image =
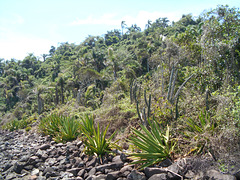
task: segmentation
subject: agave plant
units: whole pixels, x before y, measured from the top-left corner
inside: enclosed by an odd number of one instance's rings
[[[2,129],[7,129],[11,131],[13,131],[19,129],[20,125],[19,121],[16,119],[15,119],[11,121],[2,127],[4,128]]]
[[[192,154],[200,154],[208,143],[209,142],[209,138],[214,134],[214,131],[217,125],[213,123],[210,121],[210,117],[207,112],[205,109],[203,112],[202,110],[198,116],[198,121],[194,121],[192,118],[188,118],[186,121],[187,126],[188,124],[187,131],[184,132],[184,135],[190,138],[190,145],[193,146],[187,154],[187,155]]]
[[[61,141],[65,142],[66,141],[71,141],[75,139],[76,139],[79,134],[79,125],[78,121],[74,120],[74,118],[64,118],[64,120],[62,126],[60,128],[60,133]]]
[[[144,126],[140,124],[141,130],[138,130],[134,128],[132,128],[133,134],[136,136],[130,136],[129,141],[133,144],[139,149],[142,151],[139,153],[131,153],[130,155],[133,159],[137,158],[138,159],[132,163],[135,164],[142,164],[139,168],[144,168],[158,163],[162,161],[167,158],[168,158],[172,157],[170,156],[173,151],[176,144],[176,142],[170,140],[169,130],[169,126],[167,126],[167,129],[165,134],[163,134],[158,124],[155,119],[151,122],[149,119],[148,122],[150,127],[149,129]]]
[[[110,153],[112,148],[118,148],[118,147],[115,141],[113,144],[111,141],[115,134],[115,131],[108,140],[107,138],[106,140],[106,135],[109,125],[106,127],[104,131],[100,131],[99,122],[96,129],[95,127],[93,130],[93,135],[91,136],[88,132],[84,131],[83,132],[86,137],[86,138],[84,141],[84,143],[86,147],[85,152],[90,155],[95,155],[100,157],[101,158],[105,155],[109,153]]]
[[[89,136],[92,136],[94,132],[94,119],[93,115],[89,116],[91,115],[85,114],[84,117],[81,118],[82,122],[80,123],[80,127],[81,131],[85,134],[89,134]]]
[[[203,113],[202,110],[198,117],[199,118],[199,122],[195,122],[192,118],[189,118],[186,122],[192,132],[200,133],[204,133],[207,129],[212,130],[214,130],[214,124],[211,125],[210,118],[207,112],[206,111],[205,109]]]
[[[52,114],[52,115],[46,117],[41,120],[39,126],[40,131],[44,134],[47,135],[53,136],[53,137],[57,135],[55,134],[60,132],[60,128],[63,123],[63,117],[56,114]]]
[[[53,114],[49,116],[42,119],[39,125],[39,127],[40,131],[46,135],[48,135],[52,136],[55,141],[58,142],[63,142],[70,141],[76,139],[79,134],[79,123],[75,120],[73,118],[61,116],[56,114]]]

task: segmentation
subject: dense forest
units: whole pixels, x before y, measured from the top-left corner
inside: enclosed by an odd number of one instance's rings
[[[210,152],[216,157],[220,146],[225,146],[224,152],[235,151],[239,145],[240,109],[240,10],[226,6],[219,6],[212,10],[205,11],[195,19],[191,14],[183,15],[178,22],[171,22],[166,18],[160,18],[153,22],[149,20],[143,31],[135,24],[128,28],[123,20],[118,29],[111,30],[102,36],[90,36],[78,45],[65,42],[56,47],[52,46],[48,54],[42,54],[42,61],[31,53],[22,60],[8,60],[0,59],[0,117],[2,128],[10,130],[24,129],[28,131],[36,129],[48,134],[44,129],[44,123],[55,116],[64,117],[70,117],[79,122],[83,119],[95,119],[95,123],[99,122],[101,127],[110,123],[107,135],[116,132],[114,139],[120,139],[119,144],[134,150],[130,142],[134,142],[132,134],[138,135],[142,128],[146,132],[159,126],[162,132],[171,132],[168,138],[177,143],[173,146],[175,156]],[[62,137],[56,135],[56,140],[65,141]]]

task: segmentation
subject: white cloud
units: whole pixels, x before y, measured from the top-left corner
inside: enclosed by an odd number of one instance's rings
[[[7,17],[2,17],[0,18],[0,22],[1,26],[12,25],[23,24],[24,22],[24,18],[21,16],[17,14],[13,14]]]
[[[87,25],[85,24],[92,25],[118,25],[119,23],[119,22],[116,18],[115,20],[116,15],[114,14],[105,14],[98,18],[95,18],[92,16],[87,17],[87,19],[78,19],[74,21],[71,23],[69,24],[72,25]]]
[[[0,58],[4,58],[5,60],[9,60],[12,58],[16,58],[14,59],[20,60],[24,59],[28,54],[29,53],[34,53],[35,56],[41,56],[41,54],[48,54],[50,47],[55,44],[54,43],[48,40],[32,36],[32,37],[26,35],[22,35],[16,34],[12,32],[7,33],[9,34],[5,33],[5,37],[1,36],[0,37],[1,41],[0,42],[0,49],[1,53],[0,54]]]
[[[162,12],[154,12],[140,11],[135,15],[137,16],[130,16],[128,15],[120,17],[115,14],[105,14],[97,18],[92,16],[90,16],[85,19],[78,19],[70,23],[70,25],[106,25],[119,26],[121,23],[121,21],[125,21],[128,26],[130,26],[133,24],[138,24],[136,25],[142,28],[140,29],[144,29],[146,24],[147,24],[148,20],[151,20],[153,23],[156,19],[166,17],[171,21],[176,21],[180,19],[181,17],[181,15],[179,13],[175,12],[170,12],[166,13]]]

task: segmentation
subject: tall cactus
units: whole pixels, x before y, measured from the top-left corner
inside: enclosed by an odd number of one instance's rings
[[[193,74],[184,81],[181,86],[180,86],[174,96],[174,92],[177,76],[178,70],[176,70],[176,73],[175,71],[175,67],[173,66],[171,71],[171,75],[170,75],[168,91],[167,98],[169,102],[170,102],[173,106],[176,100],[175,109],[175,119],[177,119],[179,115],[178,112],[178,107],[179,95],[181,91],[184,86],[193,76]],[[207,96],[206,98],[206,105],[207,103]],[[175,73],[175,75],[173,74]]]
[[[134,101],[137,102],[135,100],[136,92],[138,88],[138,87],[134,80],[132,80],[130,84],[130,99],[131,105]]]
[[[206,111],[210,110],[209,109],[209,96],[211,95],[209,89],[207,89],[206,92],[206,97],[205,101],[206,107]]]
[[[147,108],[147,114],[146,111],[145,105],[142,109],[142,110],[141,114],[139,108],[139,103],[136,96],[135,97],[136,105],[138,116],[144,126],[145,125],[147,128],[148,126],[148,119],[150,118],[151,112],[151,93],[149,96],[148,101],[146,95],[146,89],[144,92],[144,101]]]
[[[172,86],[173,77],[174,71],[174,65],[172,68],[170,77],[169,82],[168,92],[167,97],[168,101],[170,101],[170,97]]]
[[[175,73],[175,67],[173,66],[172,68],[170,77],[169,82],[168,93],[167,97],[168,101],[172,104],[174,103],[173,100],[173,95],[175,87],[175,85],[177,77],[178,70],[177,69]]]

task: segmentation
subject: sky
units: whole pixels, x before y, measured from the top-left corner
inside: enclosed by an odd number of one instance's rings
[[[191,14],[196,17],[206,10],[214,9],[219,5],[228,5],[232,7],[240,8],[240,0],[116,0],[42,0],[0,0],[0,58],[4,58],[5,60],[9,60],[13,58],[17,60],[23,60],[30,52],[40,58],[42,54],[47,54],[52,46],[58,47],[63,42],[75,43],[77,45],[84,41],[89,35],[94,36],[101,36],[114,29],[121,29],[121,22],[125,21],[128,27],[136,23],[143,31],[149,19],[153,22],[159,18],[167,17],[171,21],[177,21],[181,18],[183,14]]]

